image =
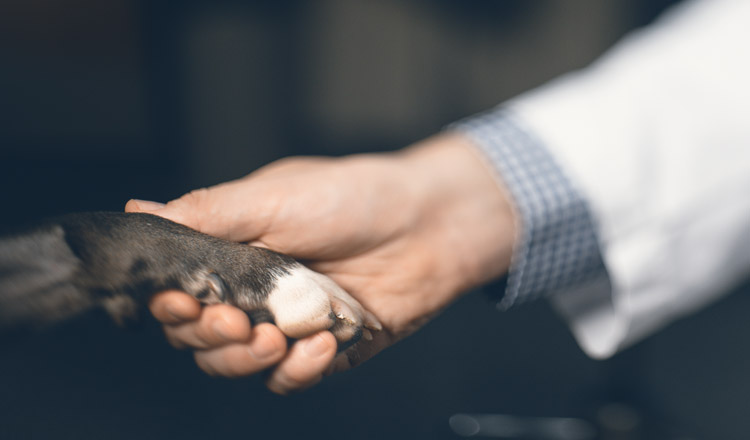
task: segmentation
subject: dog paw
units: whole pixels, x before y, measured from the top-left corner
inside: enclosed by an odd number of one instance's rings
[[[284,334],[292,338],[303,338],[321,330],[330,330],[337,339],[339,352],[357,342],[360,338],[371,339],[370,330],[377,331],[383,329],[376,317],[364,309],[361,304],[326,276],[315,272],[301,265],[297,265],[289,269],[289,274],[279,277],[273,289],[269,292],[265,306],[272,316],[274,322]]]

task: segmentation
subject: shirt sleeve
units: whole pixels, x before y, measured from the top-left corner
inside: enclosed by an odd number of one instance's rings
[[[504,103],[503,108],[456,125],[471,137],[495,167],[511,191],[522,222],[503,305],[546,294],[570,326],[581,347],[592,357],[604,358],[720,297],[750,275],[750,86],[750,52],[746,49],[750,36],[750,2],[739,0],[702,0],[679,5],[648,28],[628,36],[592,65]]]
[[[511,194],[520,222],[505,292],[497,307],[505,310],[517,303],[535,299],[558,289],[577,285],[592,279],[602,279],[607,277],[601,256],[592,218],[585,199],[541,142],[530,133],[522,129],[509,111],[502,107],[455,124],[451,128],[468,136],[483,154]]]

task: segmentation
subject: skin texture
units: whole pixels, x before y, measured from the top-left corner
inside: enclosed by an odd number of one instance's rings
[[[125,210],[153,213],[221,238],[267,247],[295,257],[314,270],[327,275],[358,300],[382,322],[384,329],[336,356],[336,341],[327,330],[287,345],[286,339],[276,326],[265,323],[253,327],[243,312],[228,305],[201,306],[190,296],[173,290],[156,295],[149,304],[153,314],[164,326],[166,337],[174,347],[194,350],[196,363],[209,374],[238,377],[270,369],[266,386],[280,395],[303,389],[320,381],[323,375],[353,367],[416,330],[468,290],[507,272],[516,230],[514,210],[501,182],[495,177],[468,140],[458,134],[444,133],[396,153],[352,156],[336,159],[315,157],[282,159],[238,180],[192,192],[165,205],[137,200],[129,201]]]

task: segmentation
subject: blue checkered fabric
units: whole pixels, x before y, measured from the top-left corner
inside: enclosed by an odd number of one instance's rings
[[[520,128],[510,111],[500,108],[467,119],[451,125],[449,129],[462,132],[474,141],[495,169],[513,197],[521,223],[507,279],[507,288],[497,307],[505,310],[515,304],[567,288],[593,277],[606,276],[592,217],[586,202],[542,143]]]

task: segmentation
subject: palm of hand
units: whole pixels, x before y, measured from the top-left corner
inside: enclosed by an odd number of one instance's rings
[[[284,205],[274,205],[268,212],[272,212],[261,235],[243,237],[243,241],[252,241],[301,259],[313,269],[330,277],[356,298],[384,324],[384,332],[375,335],[374,341],[362,341],[347,352],[349,363],[355,365],[417,329],[448,304],[454,291],[461,287],[454,282],[457,267],[449,267],[444,257],[451,252],[450,244],[438,229],[441,219],[431,213],[416,210],[412,198],[418,199],[419,188],[406,188],[410,169],[401,170],[389,159],[354,160],[342,168],[340,160],[302,159],[288,160],[249,178],[245,183],[269,190],[275,188],[282,193],[264,199],[273,201],[284,200]],[[400,179],[393,174],[401,171],[407,173]]]
[[[344,370],[365,360],[401,338],[416,330],[464,291],[502,273],[509,264],[512,241],[515,234],[512,208],[494,179],[464,139],[454,135],[443,135],[396,154],[361,156],[338,159],[306,158],[285,159],[270,165],[245,178],[208,189],[195,191],[158,209],[151,207],[151,212],[225,239],[268,247],[290,255],[333,279],[381,321],[385,331],[376,332],[372,341],[362,340],[337,358],[332,368]],[[211,306],[201,312],[197,304],[175,296],[151,303],[153,314],[165,324],[165,332],[174,345],[196,348],[196,361],[207,372],[225,375],[248,375],[275,365],[267,386],[280,393],[302,388],[317,382],[333,356],[320,358],[317,363],[303,360],[300,341],[285,351],[283,335],[260,325],[251,332],[245,316],[226,306]],[[237,347],[237,342],[255,345],[275,339],[276,353],[261,362],[247,358],[245,347]],[[230,343],[207,329],[217,319],[235,323]],[[183,301],[183,319],[173,320],[164,310]],[[144,209],[134,202],[126,208],[131,211]],[[255,338],[261,328],[265,338]]]

